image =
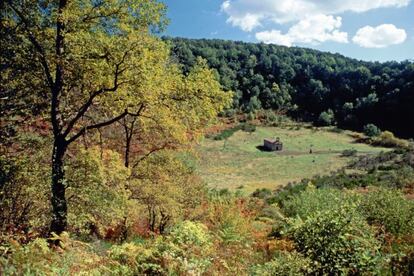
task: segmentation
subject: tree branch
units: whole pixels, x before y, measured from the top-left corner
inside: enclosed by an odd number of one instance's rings
[[[103,127],[108,126],[122,119],[128,115],[129,114],[127,110],[124,111],[124,112],[117,116],[107,121],[106,121],[92,125],[87,126],[82,128],[79,132],[70,138],[67,142],[69,144],[75,141],[87,131],[89,130],[96,129]]]
[[[79,120],[81,117],[85,115],[85,114],[92,105],[95,98],[102,94],[106,93],[107,92],[114,92],[123,84],[127,82],[119,82],[119,76],[127,69],[120,69],[120,67],[125,61],[127,55],[129,51],[126,51],[123,56],[123,57],[120,62],[115,65],[115,68],[113,86],[110,88],[102,88],[92,93],[88,99],[82,106],[79,110],[78,112],[73,119],[69,122],[64,134],[65,138],[71,132],[74,126]]]
[[[32,44],[40,55],[40,58],[42,66],[45,72],[46,78],[47,81],[50,88],[54,87],[54,82],[51,73],[46,57],[46,53],[41,45],[37,40],[29,28],[29,22],[22,12],[17,9],[13,4],[12,0],[8,0],[7,2],[8,4],[21,20],[23,23],[29,39]]]

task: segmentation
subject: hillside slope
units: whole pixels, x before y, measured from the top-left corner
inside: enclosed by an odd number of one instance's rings
[[[402,62],[373,63],[347,58],[341,55],[300,48],[289,48],[281,46],[207,39],[197,40],[177,38],[164,38],[171,43],[173,54],[185,71],[194,65],[198,56],[205,58],[211,67],[217,70],[221,84],[224,88],[235,92],[233,107],[249,113],[261,108],[286,110],[296,117],[324,124],[336,123],[342,127],[361,130],[364,125],[372,123],[385,130],[393,131],[399,136],[414,137],[414,124],[408,120],[414,117],[414,64],[408,61]]]

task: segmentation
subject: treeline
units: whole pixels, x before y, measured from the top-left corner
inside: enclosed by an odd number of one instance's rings
[[[414,117],[414,65],[411,61],[382,63],[360,61],[337,54],[326,53],[310,49],[281,47],[281,46],[206,39],[199,40],[176,38],[163,38],[171,42],[174,55],[187,71],[194,65],[198,56],[205,58],[211,68],[216,69],[223,87],[234,92],[233,110],[229,110],[228,114],[238,110],[249,113],[254,112],[259,109],[271,109],[285,111],[300,119],[328,125],[335,124],[341,127],[360,130],[367,124],[374,124],[382,129],[394,132],[399,136],[414,137],[414,124],[408,120]]]

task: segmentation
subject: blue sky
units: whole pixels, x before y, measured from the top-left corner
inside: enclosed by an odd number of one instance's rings
[[[171,36],[175,36],[191,38],[212,38],[271,43],[288,46],[296,46],[312,48],[332,52],[337,52],[347,56],[365,60],[376,60],[380,61],[414,59],[414,0],[161,0],[168,5],[168,16],[171,21],[165,34]]]

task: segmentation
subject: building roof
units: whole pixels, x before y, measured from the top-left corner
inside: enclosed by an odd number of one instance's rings
[[[279,140],[281,139],[276,138],[278,139],[269,139],[265,138],[264,141],[265,141],[272,144],[281,144],[283,143]]]

